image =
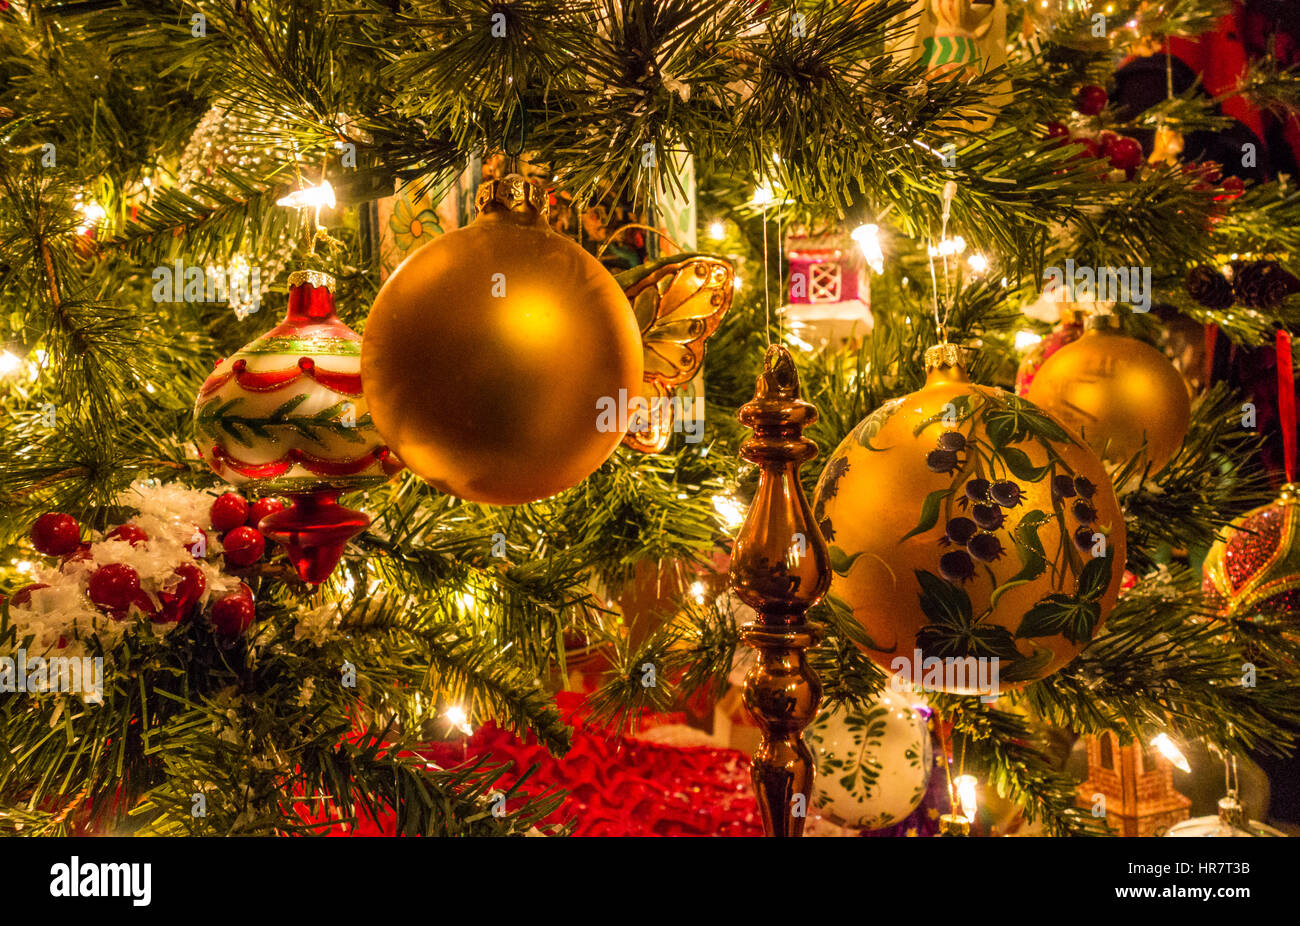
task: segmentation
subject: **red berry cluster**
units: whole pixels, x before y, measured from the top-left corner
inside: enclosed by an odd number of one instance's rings
[[[157,624],[191,620],[208,585],[203,570],[195,563],[184,563],[174,568],[175,588],[151,595],[141,587],[139,572],[126,563],[109,563],[95,569],[88,578],[86,592],[91,602],[115,620],[126,620],[133,606]],[[64,564],[91,559],[90,544],[81,540],[81,527],[74,517],[62,512],[49,512],[35,520],[30,534],[33,545],[42,554],[61,557]],[[222,635],[237,636],[250,626],[255,616],[254,596],[248,585],[241,583],[238,590],[213,603],[211,622]],[[261,558],[266,541],[254,527],[242,526],[227,529],[224,541],[227,559],[244,566]],[[244,516],[259,519],[284,507],[278,500],[268,499],[250,507],[242,498],[230,492],[214,503],[211,520],[229,525],[232,512],[242,505],[241,526]],[[126,542],[134,546],[149,542],[148,534],[138,525],[129,522],[110,529],[104,539]],[[11,606],[29,606],[33,592],[50,586],[45,583],[33,583],[17,590],[11,598]]]
[[[214,500],[210,513],[213,528],[222,533],[222,544],[226,562],[232,566],[243,567],[250,566],[260,560],[265,553],[266,541],[258,526],[262,519],[285,508],[284,503],[276,498],[261,499],[251,504],[240,493],[228,492]]]
[[[1075,158],[1104,159],[1108,161],[1111,169],[1124,171],[1127,179],[1132,181],[1144,159],[1144,153],[1140,143],[1135,139],[1107,130],[1102,131],[1095,137],[1084,135],[1076,135],[1063,123],[1056,121],[1048,124],[1046,137],[1058,139],[1058,144],[1072,144],[1081,148]]]

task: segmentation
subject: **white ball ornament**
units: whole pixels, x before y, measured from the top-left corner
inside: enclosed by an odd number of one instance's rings
[[[927,790],[934,759],[930,738],[924,717],[912,704],[909,697],[886,689],[871,703],[861,708],[842,703],[823,709],[804,734],[817,762],[812,801],[823,815],[844,826],[860,829],[879,829],[900,822],[919,806]]]

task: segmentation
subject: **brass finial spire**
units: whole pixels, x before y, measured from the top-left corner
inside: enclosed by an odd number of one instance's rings
[[[813,758],[801,734],[815,716],[823,689],[805,653],[820,638],[816,627],[805,622],[805,612],[823,597],[831,581],[829,553],[797,476],[800,465],[816,456],[816,444],[802,434],[818,417],[814,407],[800,399],[800,385],[791,354],[781,345],[769,346],[753,399],[739,410],[738,420],[755,431],[741,447],[741,457],[762,467],[757,492],[733,550],[729,583],[739,598],[757,611],[758,620],[742,628],[742,639],[758,651],[758,659],[745,680],[744,703],[763,734],[752,764],[752,776],[767,835],[801,836],[809,804],[814,771]]]

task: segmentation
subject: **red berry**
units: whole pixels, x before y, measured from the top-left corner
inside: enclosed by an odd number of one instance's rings
[[[36,590],[50,587],[44,583],[34,583],[23,587],[14,593],[10,601],[11,607],[24,606],[30,603],[31,595]]]
[[[1092,116],[1098,115],[1106,106],[1108,101],[1108,96],[1104,88],[1096,85],[1086,85],[1080,89],[1076,97],[1075,107],[1077,111],[1085,115]]]
[[[255,615],[255,606],[250,588],[242,584],[240,590],[224,597],[214,604],[211,614],[212,623],[218,632],[224,635],[233,637],[243,633],[253,622]]]
[[[1135,139],[1118,135],[1108,146],[1103,147],[1102,152],[1108,159],[1113,167],[1129,172],[1136,169],[1143,161],[1143,151],[1140,143]]]
[[[125,564],[111,563],[101,567],[89,577],[88,590],[91,601],[101,608],[112,610],[123,610],[131,604],[139,589],[139,576],[135,569]]]
[[[210,512],[211,522],[214,529],[222,532],[229,531],[245,524],[248,514],[248,503],[244,497],[234,492],[227,492],[214,501]]]
[[[1103,130],[1097,134],[1096,139],[1100,145],[1103,156],[1107,156],[1111,145],[1113,145],[1115,141],[1121,137],[1116,132],[1109,130]]]
[[[1091,138],[1084,136],[1080,136],[1070,139],[1070,143],[1074,145],[1081,146],[1081,150],[1075,155],[1075,158],[1082,158],[1095,159],[1100,156],[1100,147],[1097,141]]]
[[[1234,176],[1229,176],[1223,180],[1220,186],[1222,193],[1214,197],[1216,201],[1231,201],[1243,195],[1245,188],[1244,182],[1241,178]]]
[[[158,593],[162,606],[161,616],[155,619],[167,622],[184,620],[189,617],[189,613],[206,589],[206,579],[202,570],[195,564],[183,564],[174,570],[174,575],[181,577],[181,581],[173,590]]]
[[[1063,123],[1059,121],[1052,121],[1047,124],[1046,136],[1050,139],[1056,139],[1059,146],[1067,142],[1071,134],[1069,128]]]
[[[80,542],[80,527],[77,521],[70,515],[58,512],[50,512],[40,516],[34,523],[31,532],[31,539],[36,549],[42,553],[52,556],[62,556],[75,550]]]
[[[106,538],[110,540],[127,541],[133,546],[148,541],[148,536],[144,530],[132,523],[128,523],[119,526],[110,531]]]
[[[136,592],[132,599],[131,604],[138,608],[143,614],[149,617],[156,622],[160,622],[160,616],[159,609],[150,596],[142,588]],[[126,613],[118,614],[116,613],[112,615],[115,619],[121,619],[126,617]]]
[[[261,532],[252,527],[240,526],[228,532],[222,540],[226,561],[234,566],[247,566],[259,561],[265,550],[265,539]]]
[[[247,523],[250,527],[258,528],[262,519],[285,508],[285,503],[280,498],[262,498],[250,505]]]
[[[91,543],[83,542],[78,545],[77,549],[63,558],[61,566],[80,561],[92,561],[93,557],[91,553]]]

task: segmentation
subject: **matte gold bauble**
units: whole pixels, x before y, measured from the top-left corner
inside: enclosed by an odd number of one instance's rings
[[[641,341],[635,317],[619,284],[593,256],[546,224],[546,192],[520,176],[485,183],[478,192],[479,217],[471,225],[436,238],[406,259],[379,290],[364,333],[361,373],[374,422],[391,448],[410,469],[440,490],[467,500],[498,504],[521,504],[552,495],[585,480],[614,451],[625,431],[601,423],[600,408],[639,395],[642,376]]]
[[[992,695],[1049,675],[1064,666],[1090,641],[1117,600],[1125,556],[1124,524],[1116,496],[1100,459],[1057,422],[1025,399],[968,381],[961,351],[945,343],[927,353],[928,382],[920,391],[886,403],[861,422],[831,455],[816,490],[814,514],[829,545],[834,576],[829,595],[847,606],[865,634],[864,651],[877,663],[923,690]]]
[[[1152,475],[1162,469],[1177,452],[1188,432],[1191,411],[1187,385],[1170,360],[1158,349],[1106,327],[1093,327],[1076,341],[1058,350],[1038,369],[1026,397],[1075,431],[1110,467],[1120,467],[1141,453],[1138,477],[1148,466]],[[1108,324],[1105,317],[1089,320],[1100,326]]]

